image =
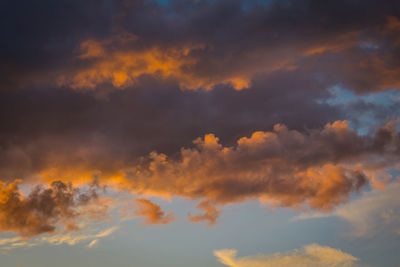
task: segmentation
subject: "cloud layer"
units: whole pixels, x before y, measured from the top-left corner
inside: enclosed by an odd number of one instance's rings
[[[151,0],[98,1],[60,0],[55,4],[49,0],[37,2],[23,1],[1,1],[0,34],[5,41],[0,44],[0,231],[16,233],[25,238],[45,233],[58,233],[58,229],[75,230],[83,216],[102,221],[107,215],[107,202],[92,189],[84,192],[76,189],[92,180],[122,192],[140,194],[134,201],[134,216],[143,217],[147,224],[168,224],[175,219],[173,212],[164,212],[161,207],[142,196],[182,197],[197,203],[198,212],[190,211],[187,217],[190,222],[216,223],[224,205],[256,199],[275,206],[333,212],[368,232],[376,223],[369,214],[376,214],[397,225],[393,204],[398,202],[390,188],[387,199],[371,196],[337,208],[370,184],[375,187],[384,187],[388,173],[400,160],[400,138],[398,122],[399,99],[377,104],[340,100],[332,105],[333,88],[345,89],[361,99],[357,94],[397,92],[400,85],[400,1],[348,1],[282,0],[262,1],[230,0],[169,0],[167,4]],[[309,259],[317,267],[320,252],[344,257],[349,265],[354,259],[333,249],[311,246],[288,254],[287,258]],[[225,251],[220,256],[239,267],[234,252]],[[28,186],[42,184],[27,194],[23,193],[15,179]],[[359,127],[364,122],[369,130],[377,125],[375,131],[361,131]],[[379,214],[383,207],[391,207],[385,214]],[[88,246],[96,246],[94,238]]]
[[[107,1],[98,6],[91,1],[83,4],[79,1],[68,1],[69,9],[63,9],[44,3],[41,9],[25,2],[31,12],[19,12],[16,5],[7,1],[3,7],[11,12],[2,18],[9,26],[7,31],[3,31],[4,37],[17,45],[2,49],[4,58],[2,68],[8,72],[3,79],[6,88],[19,84],[25,86],[34,83],[60,85],[77,89],[97,89],[106,84],[116,88],[123,88],[137,84],[142,76],[150,76],[156,79],[173,80],[183,89],[209,89],[222,84],[228,84],[238,90],[250,87],[255,76],[279,71],[288,73],[299,68],[329,84],[341,83],[359,92],[378,91],[398,87],[399,62],[392,59],[399,51],[399,5],[397,1],[388,1],[384,6],[378,1],[370,1],[366,4],[362,1],[332,1],[325,5],[312,0],[292,1],[270,1],[266,3],[241,0],[227,1],[170,1],[167,6],[154,1],[131,0],[121,2]],[[52,24],[38,23],[27,32],[19,26],[18,21],[37,21],[39,17],[44,21],[53,20]],[[21,36],[32,42],[30,46],[23,45]],[[62,17],[75,17],[76,21],[61,21]],[[48,64],[40,64],[38,59],[44,59]],[[84,21],[91,21],[82,27]]]
[[[291,130],[281,124],[275,125],[272,131],[257,131],[246,137],[239,138],[234,146],[224,146],[214,134],[208,134],[193,141],[194,147],[182,148],[178,154],[167,154],[152,152],[147,156],[131,162],[125,161],[124,155],[115,154],[112,158],[104,153],[104,158],[100,157],[102,147],[87,150],[64,157],[56,158],[58,167],[51,165],[32,173],[27,177],[38,177],[43,181],[52,181],[52,177],[61,177],[76,184],[81,184],[95,178],[99,183],[112,186],[119,190],[127,190],[133,193],[172,197],[177,196],[202,201],[198,206],[205,214],[189,215],[189,220],[194,222],[207,221],[211,226],[215,223],[220,212],[216,206],[256,199],[275,205],[294,208],[308,208],[325,211],[331,210],[336,206],[347,201],[351,193],[357,192],[370,181],[375,185],[380,185],[385,181],[373,174],[377,171],[385,171],[398,161],[400,148],[399,134],[394,121],[378,128],[374,134],[362,135],[351,129],[346,121],[338,121],[326,124],[322,129],[311,129],[306,132]],[[159,206],[145,199],[134,200],[137,206],[136,215],[145,216],[148,223],[154,224],[171,222],[173,214],[164,214]],[[62,212],[71,210],[63,208]]]

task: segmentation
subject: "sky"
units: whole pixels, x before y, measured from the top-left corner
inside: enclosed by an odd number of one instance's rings
[[[392,0],[267,0],[62,0],[56,1],[0,0],[0,267],[11,267],[270,267],[400,267],[400,2]]]

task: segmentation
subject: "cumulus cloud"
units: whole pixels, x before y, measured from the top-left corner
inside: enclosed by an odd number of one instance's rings
[[[66,184],[60,181],[53,182],[48,188],[39,186],[32,190],[29,195],[25,196],[18,187],[20,181],[16,181],[9,184],[0,181],[0,231],[5,232],[15,232],[24,237],[30,237],[45,233],[53,233],[58,225],[63,225],[66,231],[77,230],[76,219],[83,213],[87,215],[92,214],[92,208],[83,212],[81,207],[89,206],[99,198],[96,192],[92,189],[87,192],[81,192],[70,184]],[[102,212],[107,212],[103,208]]]
[[[128,190],[134,193],[168,196],[178,196],[202,202],[198,206],[205,214],[189,215],[191,221],[206,221],[211,225],[215,223],[220,212],[218,206],[255,199],[275,205],[299,209],[308,208],[325,211],[331,210],[336,206],[347,201],[351,192],[357,192],[370,181],[375,185],[382,185],[385,180],[374,174],[380,170],[386,170],[397,162],[399,157],[399,135],[394,122],[378,128],[375,134],[362,135],[351,129],[345,120],[326,124],[322,129],[310,129],[303,132],[288,129],[285,125],[279,124],[275,125],[272,131],[257,131],[246,137],[241,137],[231,146],[223,145],[214,134],[208,134],[195,140],[192,147],[182,148],[179,153],[167,154],[152,152],[149,156],[130,161],[117,153],[112,156],[103,154],[101,146],[87,149],[52,159],[57,165],[47,165],[32,174],[46,181],[51,181],[52,177],[61,177],[78,185],[94,177],[102,184],[114,186],[120,190]],[[137,214],[147,217],[147,223],[169,223],[172,219],[171,214],[164,214],[159,205],[143,200],[136,200]],[[90,213],[94,217],[100,218],[104,211],[95,207]]]
[[[145,219],[145,223],[148,224],[154,225],[159,224],[167,224],[175,220],[175,217],[173,211],[166,213],[162,210],[160,206],[147,199],[141,198],[136,198],[138,199],[133,199],[134,203],[134,215],[138,217],[144,217]]]
[[[326,211],[347,200],[350,193],[355,192],[368,183],[368,172],[394,163],[398,157],[396,129],[390,126],[381,127],[374,136],[361,136],[355,131],[349,128],[347,122],[338,121],[332,124],[327,124],[322,130],[311,130],[305,134],[277,124],[272,132],[255,132],[249,137],[240,138],[234,147],[225,147],[219,143],[219,139],[212,134],[195,140],[195,147],[182,149],[179,157],[169,157],[165,154],[151,153],[148,162],[126,171],[126,178],[121,181],[123,188],[130,188],[137,192],[146,192],[164,195],[181,196],[193,199],[205,199],[211,202],[203,202],[199,207],[211,212],[213,218],[219,213],[209,208],[210,203],[215,205],[243,201],[250,198],[255,198],[282,206],[297,208],[307,205],[314,209]],[[206,212],[205,216],[193,217],[199,220],[208,216],[210,212]]]
[[[274,266],[290,267],[294,266],[303,267],[348,267],[355,266],[355,262],[359,260],[356,257],[337,249],[326,246],[321,246],[316,244],[312,244],[303,247],[302,249],[298,249],[285,253],[279,253],[268,255],[246,256],[248,257],[237,258],[237,250],[220,250],[214,251],[214,254],[222,264],[232,267],[265,267]]]

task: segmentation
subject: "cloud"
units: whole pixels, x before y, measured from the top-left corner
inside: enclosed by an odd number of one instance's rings
[[[145,50],[134,50],[122,51],[116,48],[109,51],[103,47],[103,42],[88,40],[81,43],[81,48],[85,49],[84,53],[79,56],[80,59],[95,58],[95,63],[91,64],[89,68],[80,70],[71,77],[65,76],[60,77],[58,82],[60,86],[69,86],[75,89],[93,89],[104,83],[110,83],[117,88],[125,88],[134,85],[142,75],[152,75],[161,78],[176,78],[179,82],[182,88],[190,88],[194,89],[201,88],[210,88],[214,85],[211,81],[206,81],[189,74],[187,70],[196,62],[195,59],[189,57],[189,54],[198,49],[202,49],[202,45],[195,45],[186,47],[167,49],[156,47]],[[239,78],[227,78],[226,81],[221,81],[221,83],[231,83],[237,89],[241,89],[247,85],[248,81],[243,81]],[[108,43],[116,41],[104,41]]]
[[[212,134],[194,140],[195,148],[182,148],[179,156],[170,158],[166,155],[153,152],[143,164],[126,171],[126,176],[120,185],[138,192],[146,192],[164,195],[181,196],[193,199],[206,199],[217,205],[243,201],[250,198],[257,198],[283,206],[298,208],[307,203],[312,209],[330,210],[337,205],[346,201],[351,192],[356,192],[368,182],[368,170],[381,169],[383,164],[391,166],[398,156],[396,149],[396,130],[390,126],[381,127],[375,136],[359,136],[356,131],[349,129],[347,122],[338,121],[332,124],[327,124],[322,130],[311,130],[306,134],[291,130],[282,125],[276,125],[272,132],[255,132],[249,137],[241,137],[233,147],[225,147],[219,143],[219,139]]]
[[[159,205],[156,204],[147,199],[141,198],[136,198],[138,199],[133,199],[135,208],[134,213],[135,216],[140,217],[144,217],[145,219],[145,223],[148,224],[152,225],[161,224],[167,224],[175,220],[175,217],[172,211],[167,213],[164,212]]]
[[[396,59],[399,51],[399,1],[389,1],[383,6],[380,1],[333,1],[327,4],[307,0],[293,1],[271,1],[267,4],[255,4],[248,1],[170,1],[166,6],[153,1],[124,1],[97,3],[71,0],[55,6],[46,1],[38,5],[23,0],[17,4],[9,0],[1,5],[8,12],[0,18],[1,25],[8,25],[6,30],[0,30],[7,44],[0,46],[2,78],[0,96],[0,180],[9,182],[17,178],[44,183],[60,180],[79,185],[98,177],[101,183],[122,189],[159,195],[180,196],[197,201],[204,214],[190,215],[191,220],[204,220],[212,224],[218,218],[219,206],[255,198],[276,205],[298,209],[308,208],[327,211],[348,200],[350,193],[359,191],[369,180],[376,186],[381,182],[371,176],[372,170],[386,168],[398,160],[398,131],[383,126],[375,135],[361,136],[340,119],[342,107],[324,105],[315,101],[329,97],[328,87],[338,84],[358,93],[397,89],[400,65]],[[100,208],[91,211],[93,216],[105,214]],[[32,21],[36,22],[27,30],[20,26]],[[360,108],[354,116],[364,113]],[[378,125],[387,119],[380,118]]]
[[[69,234],[57,234],[49,236],[45,236],[40,238],[40,242],[45,242],[50,243],[56,245],[67,244],[72,246],[89,239],[93,239],[89,244],[88,246],[93,245],[98,242],[98,239],[109,236],[110,235],[118,229],[118,226],[114,226],[98,232],[93,233],[82,231],[81,233],[73,234],[75,233]]]
[[[330,85],[341,83],[359,92],[378,91],[398,87],[399,62],[390,60],[398,54],[398,1],[388,1],[384,7],[379,1],[359,2],[337,1],[324,5],[308,0],[280,2],[271,0],[268,4],[255,4],[251,1],[242,0],[226,1],[172,1],[166,6],[153,1],[140,1],[132,0],[113,3],[113,10],[105,3],[99,6],[92,2],[68,1],[69,9],[55,7],[46,2],[37,7],[26,1],[22,2],[31,12],[21,12],[14,3],[4,3],[2,7],[10,12],[0,21],[10,26],[2,34],[12,45],[0,48],[4,59],[1,68],[7,72],[1,82],[8,90],[36,84],[58,84],[76,89],[99,89],[105,85],[119,89],[138,84],[141,76],[151,76],[156,79],[167,80],[174,79],[182,89],[211,89],[222,84],[229,84],[236,89],[250,88],[254,78],[260,74],[266,75],[278,71],[289,73],[300,68],[310,75],[316,74]],[[28,31],[18,26],[20,21],[38,21]]]
[[[196,71],[197,65],[201,64],[201,59],[206,52],[207,46],[201,43],[197,44],[185,44],[170,48],[166,48],[155,45],[147,49],[138,49],[132,44],[131,48],[121,49],[117,46],[121,42],[118,36],[109,40],[100,41],[90,40],[85,41],[79,46],[85,50],[77,58],[85,60],[90,59],[94,63],[89,63],[87,68],[81,68],[75,73],[60,76],[58,80],[58,85],[70,87],[74,89],[94,89],[104,84],[111,84],[116,88],[122,89],[134,85],[141,80],[139,78],[145,75],[152,76],[161,79],[171,79],[176,80],[181,89],[201,89],[211,90],[217,85],[227,84],[238,90],[246,89],[250,87],[251,80],[257,72],[269,73],[280,70],[292,70],[296,68],[293,63],[289,58],[278,61],[277,57],[273,62],[270,56],[268,64],[252,66],[247,66],[247,72],[243,69],[239,69],[235,71],[222,73],[208,73],[205,75]],[[247,61],[256,56],[255,54],[245,55],[250,58],[245,60]],[[105,44],[113,43],[113,47],[106,47]],[[123,42],[126,47],[125,38]],[[137,41],[134,38],[132,42]]]
[[[257,131],[246,137],[241,137],[231,146],[225,145],[213,134],[208,134],[201,138],[195,139],[191,147],[181,148],[180,152],[167,154],[152,152],[147,157],[135,158],[127,158],[121,153],[107,154],[102,145],[84,148],[77,150],[75,146],[70,152],[49,158],[53,164],[43,164],[30,175],[48,182],[57,177],[78,185],[95,178],[100,184],[111,186],[118,190],[128,190],[133,193],[163,196],[178,196],[201,202],[198,208],[205,210],[205,214],[189,215],[190,221],[208,221],[212,226],[220,213],[218,206],[255,199],[275,205],[297,209],[309,208],[328,212],[338,205],[347,201],[351,193],[357,192],[370,181],[375,185],[383,184],[385,180],[375,173],[394,166],[399,158],[399,135],[394,122],[384,125],[377,129],[375,134],[361,135],[355,130],[350,129],[347,121],[336,121],[318,129],[310,129],[303,132],[288,129],[285,125],[276,124],[272,131]],[[156,204],[143,201],[136,201],[138,214],[146,216],[149,223],[167,223],[172,220],[169,214],[165,214]],[[100,205],[87,206],[87,215],[91,215],[95,220],[101,219],[105,211],[100,208],[104,203]],[[53,231],[54,227],[47,230],[36,230],[37,233]],[[17,230],[8,225],[5,229]]]
[[[209,226],[213,226],[216,222],[218,217],[221,213],[221,211],[217,209],[216,209],[215,205],[214,205],[207,201],[204,201],[198,204],[196,208],[203,210],[204,210],[204,214],[193,215],[190,213],[188,213],[188,217],[191,222],[197,222],[208,221]]]
[[[97,246],[98,240],[96,239],[92,241],[88,244],[89,249],[90,248],[91,248],[95,246],[96,244]]]
[[[15,232],[24,237],[30,237],[45,233],[53,233],[58,225],[62,225],[66,231],[78,230],[76,219],[83,213],[86,215],[91,214],[91,208],[85,211],[82,210],[85,206],[92,207],[88,204],[93,204],[99,197],[94,189],[91,189],[87,192],[81,192],[70,184],[66,184],[60,181],[53,182],[50,186],[46,188],[38,186],[32,190],[28,196],[24,196],[18,187],[19,181],[8,184],[0,181],[0,231],[5,232]]]
[[[285,253],[279,253],[268,255],[246,256],[248,257],[237,258],[237,250],[220,250],[214,251],[214,254],[222,264],[232,267],[259,267],[280,266],[284,267],[288,266],[309,267],[348,267],[355,266],[355,262],[359,260],[351,255],[343,252],[337,249],[331,248],[327,246],[321,246],[316,244],[312,244],[303,247],[302,249],[298,249]]]
[[[183,92],[172,85],[165,87],[160,83],[143,85],[139,88],[115,92],[107,99],[95,99],[92,95],[64,90],[44,89],[39,93],[34,89],[17,92],[0,92],[0,113],[5,115],[2,119],[0,130],[3,137],[0,141],[0,180],[10,180],[17,178],[25,180],[43,177],[47,182],[55,179],[91,181],[95,169],[104,175],[116,174],[122,167],[138,161],[140,157],[154,151],[160,151],[167,154],[177,153],[183,147],[190,146],[194,139],[207,133],[213,133],[220,138],[224,144],[233,144],[238,137],[250,135],[254,130],[269,130],[277,122],[286,124],[291,128],[304,130],[304,127],[319,127],[332,119],[336,119],[338,114],[334,108],[316,103],[309,95],[323,97],[311,80],[305,80],[302,73],[294,73],[288,77],[282,74],[257,81],[251,90],[236,91],[226,88],[210,91]],[[288,93],[280,94],[276,91],[277,86]],[[289,93],[291,89],[296,90],[294,94]]]
[[[213,39],[189,39],[169,45],[162,43],[151,43],[143,47],[141,38],[128,33],[124,33],[102,40],[85,40],[79,46],[82,53],[76,57],[82,67],[73,72],[61,75],[58,79],[58,84],[76,89],[95,89],[105,84],[111,84],[116,88],[125,88],[137,84],[144,75],[166,80],[171,79],[176,81],[182,89],[203,89],[210,90],[219,85],[228,84],[237,90],[249,88],[256,75],[266,75],[276,72],[289,72],[304,68],[309,72],[318,73],[331,85],[342,83],[357,91],[377,91],[398,88],[400,83],[397,77],[400,71],[400,65],[391,62],[390,57],[397,52],[400,42],[388,41],[400,32],[395,28],[397,17],[389,16],[373,26],[355,26],[356,30],[339,29],[323,36],[305,37],[301,43],[278,43],[271,39],[263,40],[264,46],[248,43],[244,44],[240,51],[237,51],[236,43],[222,44]],[[254,10],[236,15],[234,23],[239,23],[248,16],[256,23],[261,23],[251,16]],[[281,12],[273,3],[269,9],[263,10],[266,16]],[[287,38],[294,38],[293,33],[285,32]],[[239,8],[234,4],[224,4],[230,7]],[[295,12],[294,8],[286,10],[288,13]],[[337,58],[333,63],[329,58],[333,56]],[[128,38],[120,36],[135,36]],[[265,24],[265,30],[269,30]]]
[[[31,247],[40,245],[45,244],[49,244],[58,246],[64,244],[74,246],[85,241],[89,242],[87,245],[88,248],[91,248],[98,244],[99,240],[102,238],[109,236],[120,228],[117,226],[112,226],[103,230],[90,227],[85,227],[77,231],[66,233],[49,233],[39,236],[35,236],[30,239],[26,239],[22,237],[18,236],[8,238],[4,238],[0,239],[0,250],[9,250],[21,247]]]
[[[399,233],[400,227],[400,211],[399,207],[400,203],[400,197],[398,193],[400,188],[400,183],[398,181],[387,184],[384,189],[377,189],[363,193],[361,197],[348,203],[342,205],[338,207],[331,213],[322,214],[318,213],[302,214],[296,217],[296,219],[308,219],[328,217],[338,217],[346,221],[351,224],[352,228],[349,234],[356,237],[367,237],[371,238],[383,234],[392,236],[395,233]]]

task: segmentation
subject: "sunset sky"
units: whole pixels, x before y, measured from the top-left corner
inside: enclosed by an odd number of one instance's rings
[[[331,267],[400,267],[400,0],[38,0],[0,0],[0,267]]]

